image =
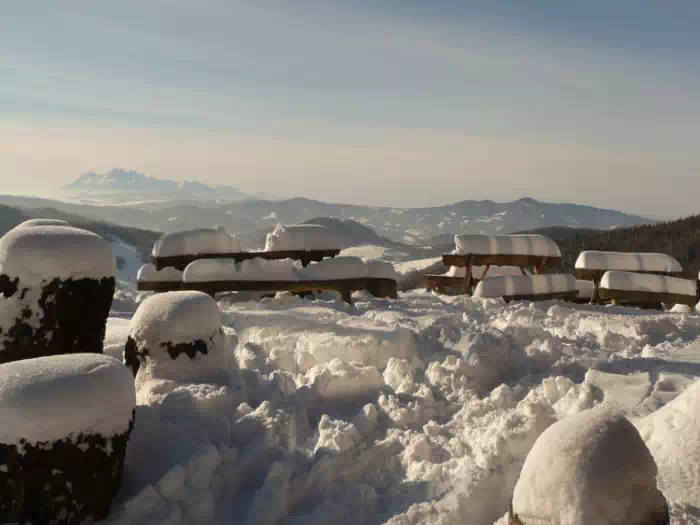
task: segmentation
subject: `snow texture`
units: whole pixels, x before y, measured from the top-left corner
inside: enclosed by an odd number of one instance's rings
[[[237,276],[236,265],[233,259],[222,258],[218,259],[202,259],[194,261],[187,266],[183,273],[183,282],[190,283],[220,281],[236,280]]]
[[[343,257],[327,258],[319,262],[312,263],[298,272],[299,280],[323,280],[344,279],[363,278],[368,276],[368,268],[364,261],[358,257],[345,256]]]
[[[240,241],[234,236],[230,236],[221,226],[214,229],[197,229],[164,234],[154,245],[152,255],[156,257],[163,257],[187,255],[230,253],[236,253],[241,251]]]
[[[613,525],[656,523],[653,517],[663,511],[665,502],[656,485],[657,467],[649,450],[633,425],[623,416],[603,407],[570,416],[548,428],[539,438],[527,457],[514,492],[513,511],[526,524],[550,523],[560,525],[581,525],[590,523]]]
[[[682,268],[679,262],[671,256],[659,253],[633,253],[590,251],[584,251],[579,256],[575,264],[575,269],[600,270],[614,270],[634,272],[681,272]]]
[[[367,276],[373,278],[380,278],[391,279],[397,281],[399,276],[395,269],[393,264],[389,262],[376,259],[370,259],[365,262],[367,269]]]
[[[268,234],[266,240],[265,251],[309,250],[332,250],[341,248],[337,239],[332,230],[324,226],[308,224],[298,225],[284,225],[278,224],[272,232]]]
[[[222,323],[222,315],[216,302],[209,295],[194,291],[178,291],[152,295],[143,301],[139,306],[130,323],[129,334],[136,342],[146,344],[149,349],[153,350],[159,347],[163,342],[180,343],[189,343],[197,339],[209,340],[213,334],[220,330]]]
[[[491,255],[529,255],[547,257],[561,257],[560,249],[554,241],[544,236],[538,235],[491,235],[457,234],[455,238],[456,250],[458,254]]]
[[[301,262],[290,259],[272,260],[267,260],[258,257],[242,261],[239,265],[239,271],[236,278],[244,280],[258,280],[263,281],[267,280],[296,281],[298,272],[302,269]]]
[[[497,298],[507,296],[534,295],[560,293],[574,291],[577,289],[575,278],[571,275],[567,274],[545,274],[547,275],[519,276],[511,276],[489,277],[479,282],[474,292],[474,297],[489,298]]]
[[[103,238],[86,230],[63,226],[33,226],[12,229],[0,241],[0,274],[4,274],[11,278],[19,278],[22,287],[37,286],[56,278],[64,280],[73,279],[101,279],[107,277],[113,277],[116,273],[116,260],[113,256],[110,244]]]
[[[697,281],[651,274],[642,274],[620,271],[607,271],[603,276],[600,283],[600,288],[611,290],[640,291],[646,291],[658,293],[668,293],[695,297],[697,290]]]
[[[182,282],[184,273],[172,267],[166,267],[158,271],[153,264],[148,263],[142,266],[139,270],[137,276],[137,282]]]
[[[28,359],[0,365],[0,443],[18,445],[22,439],[31,444],[51,442],[76,436],[82,433],[109,437],[127,430],[136,403],[133,377],[127,368],[114,358],[98,354],[71,354],[65,355]]]

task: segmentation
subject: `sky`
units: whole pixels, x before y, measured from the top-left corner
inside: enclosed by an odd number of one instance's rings
[[[658,217],[675,217],[700,211],[700,3],[695,0],[652,1],[636,0],[565,2],[550,0],[479,2],[467,0],[242,1],[209,0],[33,1],[5,0],[0,8],[0,190],[47,193],[89,171],[105,171],[115,167],[134,169],[158,178],[230,184],[246,192],[286,197],[301,196],[336,202],[407,207],[434,206],[466,199],[512,200],[522,197],[589,204]]]

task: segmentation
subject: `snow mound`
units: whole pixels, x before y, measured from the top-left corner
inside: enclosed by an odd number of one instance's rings
[[[478,284],[474,292],[474,297],[489,298],[497,298],[506,296],[535,295],[570,292],[576,290],[576,280],[572,275],[566,274],[546,274],[548,275],[518,276],[504,276],[489,278],[485,279]]]
[[[230,236],[221,226],[214,229],[198,229],[164,234],[154,245],[152,253],[153,257],[168,257],[172,256],[227,253],[236,253],[241,251],[240,241],[234,236]]]
[[[651,454],[634,426],[624,416],[601,407],[569,416],[549,427],[539,438],[527,456],[513,495],[512,510],[525,524],[552,523],[563,525],[583,525],[593,523],[603,525],[652,524],[666,514],[665,499],[656,486],[657,467]]]
[[[235,261],[232,259],[221,258],[219,259],[202,259],[196,260],[189,264],[185,269],[182,276],[183,282],[188,283],[235,280],[237,276]]]
[[[644,418],[638,425],[640,432],[650,449],[659,467],[659,487],[670,500],[700,507],[700,381],[696,381],[693,385],[675,399],[657,411]]]
[[[194,291],[177,291],[153,295],[144,300],[139,306],[130,323],[129,334],[137,343],[146,343],[149,349],[155,349],[165,342],[176,344],[181,343],[190,343],[197,339],[208,341],[212,335],[220,330],[222,325],[222,316],[216,301],[206,294]]]
[[[153,264],[148,263],[142,266],[139,270],[137,276],[137,282],[181,282],[183,278],[183,273],[175,268],[169,266],[158,271]]]
[[[363,397],[375,393],[384,386],[384,379],[375,366],[364,366],[359,363],[346,361],[335,358],[327,363],[313,367],[306,375],[309,385],[316,394],[322,399],[348,400],[358,397]]]
[[[375,259],[365,261],[367,272],[367,276],[373,278],[383,278],[387,279],[398,280],[399,276],[393,264],[386,261]]]
[[[332,250],[341,248],[336,237],[331,229],[324,226],[308,224],[298,225],[284,225],[278,224],[275,228],[273,232],[268,234],[266,240],[265,251],[314,250]]]
[[[665,254],[657,253],[628,253],[618,252],[584,251],[579,256],[575,264],[575,269],[600,270],[615,270],[635,272],[662,272],[666,273],[677,272],[681,272],[682,268],[679,262],[674,258]]]
[[[293,259],[269,260],[257,257],[256,258],[245,260],[240,263],[237,278],[245,280],[256,280],[263,281],[268,280],[291,281],[296,281],[298,272],[301,270],[301,262],[292,260]]]
[[[621,271],[607,271],[603,276],[600,283],[600,288],[611,290],[640,291],[646,291],[658,293],[666,293],[691,296],[695,298],[697,291],[697,282],[685,279],[651,274],[643,274]]]
[[[362,278],[367,277],[368,267],[361,258],[347,256],[343,257],[327,258],[319,262],[312,263],[298,272],[298,278],[301,280],[324,280],[343,279]]]
[[[70,224],[65,221],[60,220],[56,219],[42,219],[38,218],[36,219],[31,219],[23,222],[16,226],[16,228],[24,227],[45,226],[70,226]]]
[[[0,365],[0,443],[18,445],[22,439],[31,444],[56,441],[83,433],[108,437],[125,432],[128,428],[136,402],[133,378],[128,369],[111,357],[98,354],[70,354],[66,355],[28,359]]]
[[[461,254],[488,255],[529,255],[547,257],[561,257],[560,249],[554,241],[542,235],[497,235],[493,236],[469,234],[459,234],[455,236],[456,253]]]
[[[116,273],[116,262],[109,243],[101,237],[88,231],[76,228],[63,226],[33,226],[13,229],[0,239],[0,273],[12,278],[19,278],[22,286],[39,286],[42,282],[52,280],[56,278],[64,280],[85,278],[98,280],[107,277],[114,277]]]

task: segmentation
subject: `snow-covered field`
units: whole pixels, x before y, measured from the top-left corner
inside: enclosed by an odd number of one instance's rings
[[[638,427],[658,462],[660,488],[670,500],[673,523],[700,523],[699,388],[689,388],[700,375],[700,314],[651,313],[633,309],[559,304],[553,302],[505,304],[501,301],[442,296],[414,290],[395,300],[379,300],[357,293],[353,308],[333,298],[311,301],[283,294],[256,302],[219,301],[224,318],[226,347],[234,366],[229,379],[218,384],[160,383],[156,380],[139,384],[136,424],[129,443],[123,489],[107,522],[123,525],[194,524],[318,525],[323,524],[492,524],[504,518],[524,460],[540,434],[559,419],[605,403],[618,408]],[[125,315],[109,319],[107,338],[109,353],[116,354],[128,335],[128,322]]]

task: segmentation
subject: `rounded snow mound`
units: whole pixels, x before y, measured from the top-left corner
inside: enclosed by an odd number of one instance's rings
[[[157,270],[153,264],[148,263],[142,266],[139,270],[137,276],[137,282],[178,282],[182,281],[183,273],[175,268],[171,267],[167,267],[160,270]]]
[[[196,229],[164,234],[154,245],[152,252],[153,257],[168,257],[172,256],[229,253],[236,253],[241,251],[240,241],[234,236],[230,236],[221,226],[213,229]]]
[[[191,342],[198,339],[206,341],[210,339],[212,335],[220,331],[222,324],[222,315],[215,300],[206,294],[194,291],[178,291],[158,294],[149,297],[140,304],[130,323],[129,334],[137,343],[146,342],[151,350],[159,347],[161,342],[169,342],[174,344]]]
[[[236,270],[235,261],[232,259],[221,258],[219,259],[201,259],[191,262],[185,269],[182,276],[183,282],[190,282],[188,283],[236,280]]]
[[[101,279],[105,277],[114,277],[116,270],[116,260],[112,252],[110,244],[100,236],[82,229],[65,226],[34,226],[13,229],[0,239],[0,274],[6,275],[12,279],[19,278],[23,286],[40,285],[43,281],[56,279]]]
[[[294,225],[284,225],[278,224],[272,232],[267,234],[266,241],[265,251],[320,250],[332,250],[340,248],[337,237],[332,230],[324,226],[312,224]]]
[[[652,455],[634,426],[623,416],[603,407],[569,416],[549,427],[538,439],[528,455],[515,488],[512,503],[512,512],[526,525],[546,523],[561,525],[584,525],[594,523],[598,525],[652,525],[663,520],[668,512],[665,500],[656,485],[657,467]]]
[[[127,431],[136,402],[133,376],[125,366],[112,357],[99,354],[68,354],[23,360],[0,365],[0,443],[16,445],[23,440],[31,444],[54,441],[81,434],[109,437]]]
[[[389,262],[377,259],[371,259],[366,261],[367,273],[368,277],[375,278],[383,278],[387,279],[398,280],[398,274],[393,264]]]
[[[60,220],[56,219],[42,219],[31,219],[23,222],[16,226],[16,228],[24,227],[45,226],[70,226],[70,224],[65,221]]]
[[[319,262],[313,262],[298,272],[299,280],[318,280],[350,279],[367,277],[368,267],[360,257],[346,256],[331,258],[326,258]]]

